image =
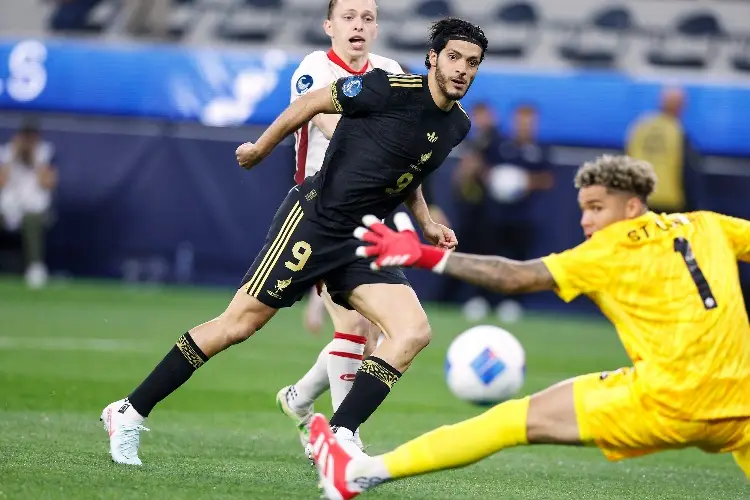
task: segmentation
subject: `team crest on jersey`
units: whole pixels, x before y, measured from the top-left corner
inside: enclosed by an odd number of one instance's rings
[[[344,95],[350,98],[354,97],[360,93],[362,89],[362,78],[359,76],[350,76],[343,82],[342,88]]]
[[[313,83],[313,79],[311,75],[303,75],[299,77],[296,83],[296,87],[298,94],[302,94],[308,91],[312,87]]]

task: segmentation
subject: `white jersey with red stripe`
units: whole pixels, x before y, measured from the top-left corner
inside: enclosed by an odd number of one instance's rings
[[[397,62],[391,59],[374,54],[369,55],[368,61],[360,71],[355,71],[347,65],[330,49],[328,52],[320,51],[312,52],[304,58],[293,75],[291,81],[291,102],[310,91],[326,87],[339,78],[359,74],[363,74],[374,68],[379,68],[392,73],[400,74],[404,72]],[[316,174],[321,168],[329,141],[322,132],[312,122],[308,122],[295,133],[296,165],[295,182],[299,185],[306,177]]]

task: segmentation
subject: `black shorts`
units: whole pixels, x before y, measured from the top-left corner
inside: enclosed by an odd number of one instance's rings
[[[324,281],[334,302],[348,309],[353,309],[347,302],[348,293],[360,285],[378,283],[410,285],[400,268],[392,268],[376,271],[370,269],[370,261],[356,256],[354,251],[362,243],[353,237],[353,228],[334,229],[320,224],[315,220],[313,201],[307,201],[296,186],[289,193],[275,215],[268,233],[264,246],[243,278],[242,287],[247,293],[257,298],[264,304],[277,309],[291,306],[299,300],[319,281]]]

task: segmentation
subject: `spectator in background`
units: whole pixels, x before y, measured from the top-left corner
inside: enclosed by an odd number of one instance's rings
[[[520,105],[514,111],[511,135],[507,139],[502,135],[495,115],[488,105],[481,103],[472,108],[472,124],[476,132],[470,142],[470,148],[456,172],[456,184],[459,195],[460,217],[458,238],[463,252],[485,254],[497,254],[517,260],[530,259],[535,229],[530,207],[531,198],[535,191],[552,188],[553,180],[546,148],[537,143],[537,111],[532,105]],[[492,306],[500,302],[497,311],[500,320],[510,323],[518,320],[523,312],[520,303],[514,296],[503,298],[480,289],[475,289],[476,295],[464,305],[464,314],[471,320],[479,320],[487,314]]]
[[[531,202],[535,192],[550,189],[554,182],[547,148],[537,142],[538,112],[532,104],[520,104],[514,110],[511,136],[501,142],[498,157],[499,161],[490,167],[487,177],[488,190],[490,197],[491,211],[497,242],[493,250],[495,254],[521,261],[531,259],[536,231],[535,223],[531,209]],[[519,297],[504,297],[498,308],[498,315],[501,321],[511,323],[518,320],[523,312]]]
[[[499,160],[499,153],[502,137],[497,116],[488,104],[479,102],[471,108],[472,127],[469,138],[464,142],[465,146],[462,150],[463,156],[454,172],[453,181],[457,220],[454,229],[462,252],[477,254],[493,254],[492,247],[496,240],[491,232],[485,186],[487,165]],[[492,293],[480,288],[472,287],[470,293],[476,297],[466,303],[464,310],[469,320],[479,320],[489,312],[489,301]],[[464,298],[462,294],[468,285],[445,276],[441,299],[450,302]]]
[[[54,148],[51,144],[42,140],[37,127],[25,124],[16,134],[9,143],[0,148],[0,222],[6,231],[21,231],[23,248],[26,265],[26,282],[32,288],[44,287],[47,279],[47,270],[44,258],[45,236],[53,191],[57,184],[57,172],[52,163]]]
[[[659,180],[654,193],[649,200],[649,205],[652,210],[659,212],[684,212],[695,208],[689,194],[687,179],[688,173],[697,171],[698,156],[682,126],[681,117],[685,104],[685,94],[682,89],[673,87],[664,89],[661,96],[661,106],[659,111],[648,113],[638,119],[631,125],[627,139],[627,154],[632,157],[647,161],[652,164]]]

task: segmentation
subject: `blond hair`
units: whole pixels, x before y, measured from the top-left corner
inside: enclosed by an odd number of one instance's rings
[[[599,185],[604,187],[608,190],[612,190],[631,193],[637,196],[644,202],[655,190],[657,178],[652,165],[646,161],[638,160],[626,155],[604,155],[585,163],[578,170],[575,177],[575,187],[579,189],[585,187]]]

